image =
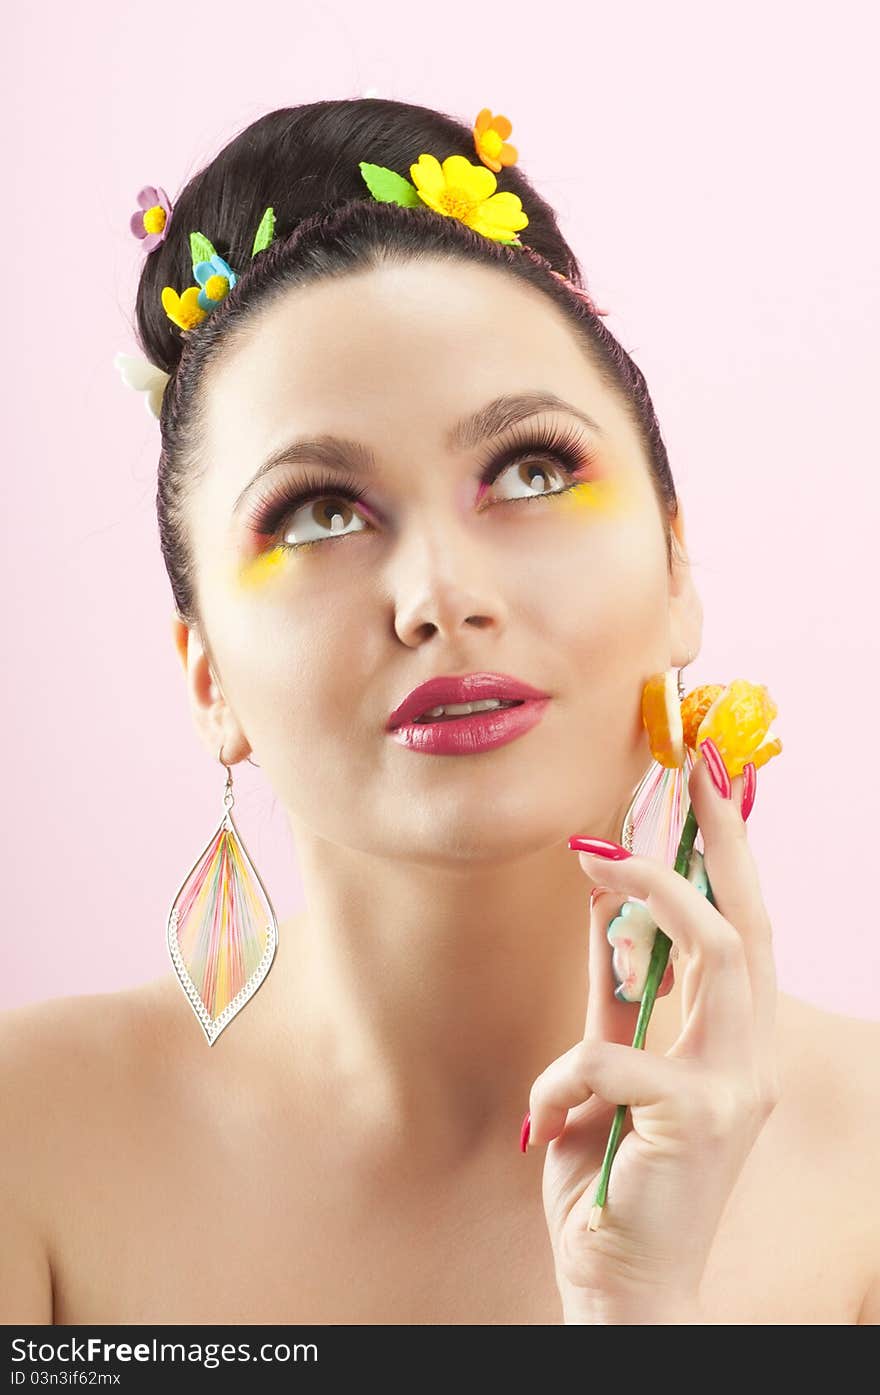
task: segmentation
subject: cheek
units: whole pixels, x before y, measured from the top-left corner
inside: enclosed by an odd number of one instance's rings
[[[241,563],[236,574],[237,583],[240,589],[246,592],[259,592],[272,585],[279,577],[288,575],[293,566],[294,554],[281,546],[259,554]]]
[[[575,523],[590,522],[602,517],[625,519],[636,514],[637,510],[643,506],[641,494],[626,476],[600,478],[578,484],[552,503],[562,517],[570,519]]]

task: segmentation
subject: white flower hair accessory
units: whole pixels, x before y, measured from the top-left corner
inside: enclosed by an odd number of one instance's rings
[[[112,360],[126,386],[145,393],[145,405],[148,415],[160,419],[164,390],[170,380],[170,375],[149,362],[146,358],[129,355],[119,351]]]

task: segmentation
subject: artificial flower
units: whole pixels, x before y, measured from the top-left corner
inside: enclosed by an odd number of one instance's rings
[[[647,907],[640,900],[628,899],[607,926],[606,938],[613,948],[612,967],[616,984],[614,995],[621,1002],[641,1002],[644,994],[658,926]],[[709,886],[702,853],[693,847],[690,853],[687,878],[704,896],[709,894]],[[674,984],[673,966],[668,962],[656,991],[656,997],[664,996],[671,991]]]
[[[227,262],[215,253],[207,259],[196,262],[193,267],[193,273],[202,289],[198,295],[198,306],[208,313],[225,297],[236,283],[237,276]]]
[[[766,687],[737,679],[726,685],[701,685],[679,703],[670,680],[675,676],[672,669],[650,676],[642,692],[642,716],[653,755],[661,766],[688,768],[690,754],[709,738],[716,744],[730,778],[740,774],[749,761],[758,767],[782,751],[782,744],[769,727],[778,710]],[[665,985],[672,941],[638,900],[629,899],[608,927],[607,938],[614,947],[615,996],[621,1001],[641,1003],[631,1046],[642,1050],[655,1001]],[[680,837],[673,870],[691,881],[713,906],[717,907],[702,856],[693,847],[699,830],[693,806],[690,802]],[[612,1122],[588,1227],[597,1230],[606,1201],[611,1167],[620,1141],[627,1105],[618,1105]],[[657,787],[665,791],[674,777],[668,777]]]
[[[697,747],[697,732],[702,721],[711,706],[724,690],[724,685],[714,684],[702,684],[691,690],[680,704],[680,710],[684,743],[694,751]]]
[[[128,355],[119,351],[114,358],[114,364],[126,385],[131,388],[145,393],[145,403],[148,413],[156,418],[160,418],[162,401],[165,388],[170,380],[170,375],[143,358]]]
[[[448,156],[441,164],[432,154],[421,154],[417,163],[410,166],[410,172],[421,199],[428,207],[445,216],[455,217],[482,235],[501,242],[519,244],[516,233],[527,226],[529,221],[518,196],[509,192],[496,193],[497,181],[494,174],[482,165],[475,165],[459,154]]]
[[[170,287],[165,286],[161,294],[161,302],[169,319],[184,331],[191,330],[207,318],[207,310],[200,308],[199,302],[203,293],[199,286],[191,286],[180,295]]]
[[[518,150],[506,142],[511,133],[512,125],[508,118],[502,115],[493,115],[489,108],[483,108],[479,113],[474,124],[473,131],[476,152],[481,161],[491,170],[498,174],[503,167],[513,165],[518,160]]]
[[[142,241],[143,251],[148,253],[165,239],[172,214],[172,206],[168,196],[163,189],[152,186],[144,186],[137,196],[138,208],[130,217],[130,229],[134,236]]]
[[[710,738],[718,748],[730,778],[740,775],[745,765],[751,761],[757,769],[782,751],[782,742],[769,728],[778,710],[765,685],[756,685],[737,678],[727,685],[709,706],[696,732],[695,747],[698,751],[702,742]]]
[[[705,684],[694,689],[682,700],[678,699],[674,669],[652,675],[645,683],[642,696],[642,716],[653,758],[667,768],[682,768],[685,763],[685,746],[698,753],[702,742],[710,737],[718,748],[730,777],[741,774],[745,764],[751,761],[757,768],[782,751],[782,744],[769,727],[778,710],[766,687],[737,679],[727,685]]]

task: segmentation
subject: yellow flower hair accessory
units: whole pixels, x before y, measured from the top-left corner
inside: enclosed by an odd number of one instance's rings
[[[393,170],[363,161],[358,163],[361,174],[374,199],[414,208],[427,207],[444,216],[454,217],[487,238],[512,245],[522,246],[516,234],[529,222],[518,196],[510,192],[496,192],[497,181],[494,174],[482,165],[474,165],[462,155],[454,154],[440,162],[433,154],[423,153],[410,167],[411,183]]]

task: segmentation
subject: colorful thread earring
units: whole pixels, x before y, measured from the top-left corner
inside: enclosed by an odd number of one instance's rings
[[[228,770],[223,799],[224,813],[217,828],[177,892],[168,917],[167,943],[174,971],[203,1030],[210,1047],[265,981],[273,962],[278,942],[277,922],[273,906],[250,859],[233,820],[232,768],[223,761],[221,746],[218,759]]]

